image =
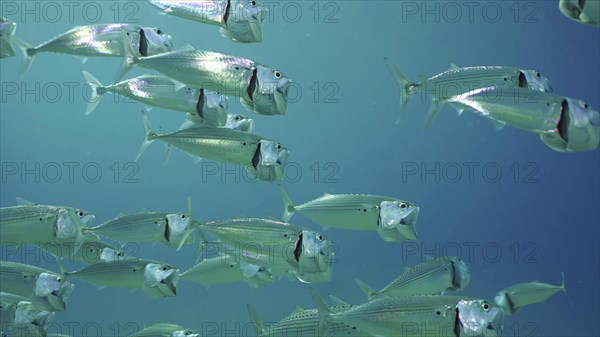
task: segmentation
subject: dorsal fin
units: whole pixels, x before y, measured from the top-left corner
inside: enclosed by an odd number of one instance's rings
[[[460,68],[460,67],[453,63],[451,63],[450,66],[449,70],[455,70]]]
[[[21,197],[16,197],[16,199],[17,205],[22,206],[30,206],[37,205],[37,204],[33,202],[28,200]]]

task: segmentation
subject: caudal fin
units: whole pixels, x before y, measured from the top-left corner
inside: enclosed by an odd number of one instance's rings
[[[388,67],[388,68],[398,83],[400,90],[400,97],[397,109],[397,116],[396,125],[400,122],[404,115],[411,95],[410,88],[416,84],[411,82],[388,58],[384,58],[384,61]]]
[[[24,41],[20,39],[13,36],[12,40],[19,48],[22,52],[24,57],[23,62],[21,66],[20,73],[21,78],[24,78],[30,67],[33,61],[36,51],[33,47]]]
[[[283,187],[279,186],[279,188],[284,206],[284,211],[282,216],[282,220],[286,222],[290,219],[295,211],[294,205],[293,204],[289,196],[285,190],[284,191]]]
[[[116,75],[115,82],[120,81],[124,76],[132,67],[137,61],[137,58],[134,51],[130,41],[126,32],[123,32],[122,36],[123,52],[124,57],[119,69]]]
[[[364,282],[358,279],[355,279],[355,280],[357,284],[360,288],[367,296],[369,301],[370,301],[376,298],[377,296],[377,292],[370,287]]]
[[[142,118],[144,126],[146,132],[146,136],[145,139],[140,148],[140,150],[135,160],[136,161],[138,160],[145,151],[149,145],[153,142],[157,135],[156,134],[152,129],[149,121],[147,117],[144,109],[142,109]]]
[[[95,109],[101,98],[104,93],[104,86],[90,73],[84,70],[81,70],[82,74],[84,77],[87,83],[90,87],[92,89],[92,93],[87,106],[85,114],[87,115],[91,113]]]

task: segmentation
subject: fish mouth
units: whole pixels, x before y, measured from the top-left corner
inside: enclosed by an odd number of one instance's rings
[[[557,129],[560,136],[564,141],[568,143],[569,139],[569,128],[570,122],[569,109],[569,105],[566,99],[563,99],[561,103],[561,112],[558,124],[557,125]]]

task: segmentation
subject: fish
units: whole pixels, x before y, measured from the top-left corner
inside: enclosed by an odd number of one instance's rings
[[[341,312],[333,312],[326,305],[320,296],[314,289],[309,289],[320,315],[320,326],[332,322],[345,323],[353,326],[371,335],[384,337],[414,335],[429,335],[453,337],[458,336],[501,336],[504,315],[503,310],[495,305],[484,300],[445,295],[411,296],[378,299],[361,304]]]
[[[501,127],[507,125],[540,135],[540,139],[551,149],[562,152],[577,152],[590,151],[597,148],[600,140],[600,114],[586,103],[580,100],[549,93],[518,88],[514,88],[509,90],[498,87],[481,88],[452,97],[449,101],[461,114],[464,109],[470,109],[491,120]]]
[[[559,4],[559,8],[562,13],[567,17],[575,21],[591,26],[598,27],[600,28],[600,2],[595,0],[560,0]]]
[[[129,259],[106,262],[101,261],[78,270],[64,273],[70,277],[74,277],[94,284],[98,286],[107,287],[142,288],[145,294],[153,298],[162,298],[175,296],[177,291],[176,288],[179,278],[179,270],[174,266],[160,262],[142,259]]]
[[[417,295],[433,295],[448,291],[459,291],[465,288],[470,282],[470,272],[466,264],[456,256],[446,256],[438,258],[429,258],[424,262],[409,268],[384,288],[378,291],[373,290],[361,280],[355,279],[361,289],[367,296],[369,301],[377,298],[388,297],[395,297]]]
[[[561,291],[566,292],[564,277],[564,272],[562,275],[562,282],[559,286],[536,281],[525,283],[518,283],[498,292],[493,301],[500,307],[503,308],[507,315],[511,315],[518,311],[524,307],[532,304],[544,302],[557,293]]]
[[[156,323],[141,330],[130,336],[133,337],[201,337],[200,333],[182,326],[174,324],[166,323]]]
[[[320,317],[317,309],[308,309],[298,308],[282,319],[268,326],[265,326],[258,313],[252,305],[248,304],[247,309],[257,331],[257,337],[276,337],[299,336],[360,336],[368,336],[367,334],[354,326],[350,324],[335,322],[329,322],[326,325],[320,326]],[[329,310],[334,313],[345,311],[353,307],[351,304],[346,303],[329,306]]]
[[[129,44],[125,44],[126,55],[118,73],[117,80],[123,77],[133,65],[155,70],[169,77],[190,87],[209,89],[228,96],[240,97],[245,108],[252,112],[265,115],[285,115],[287,110],[287,98],[292,82],[288,77],[279,70],[259,64],[249,59],[212,51],[200,51],[189,45],[177,50],[147,57],[137,57]]]
[[[21,198],[17,198],[18,206],[6,207],[0,208],[0,244],[4,245],[9,244],[13,244],[32,243],[36,244],[45,243],[74,243],[75,253],[86,239],[85,229],[95,219],[94,215],[83,209],[65,206],[41,205]]]
[[[66,301],[75,286],[63,276],[42,268],[16,262],[0,261],[0,282],[2,291],[29,298],[32,304],[40,310],[54,312],[61,311],[65,311],[67,307]]]
[[[74,243],[50,243],[38,244],[37,246],[60,259],[66,259],[78,261],[88,264],[90,264],[102,261],[111,261],[135,258],[114,246],[101,241],[93,241],[87,241],[82,244],[80,249],[76,252],[73,252]]]
[[[141,112],[146,133],[146,137],[135,160],[137,161],[149,145],[156,140],[160,140],[166,143],[165,152],[167,159],[170,152],[170,146],[174,146],[193,156],[222,162],[243,165],[256,179],[269,181],[282,180],[284,176],[284,169],[289,153],[288,149],[280,143],[268,139],[255,134],[224,128],[198,127],[184,129],[169,133],[155,134],[144,112]]]
[[[267,9],[255,0],[212,0],[190,1],[166,0],[147,0],[147,2],[166,14],[172,15],[186,19],[213,25],[220,26],[220,31],[222,36],[236,42],[247,43],[261,42],[263,37],[262,24],[267,13]]]
[[[0,331],[2,335],[7,334],[11,336],[45,336],[48,329],[48,325],[52,320],[54,316],[54,312],[40,310],[31,303],[28,298],[10,293],[0,292]]]
[[[238,218],[206,222],[197,224],[200,233],[208,233],[219,239],[226,247],[219,248],[225,250],[229,254],[237,254],[249,263],[278,270],[286,270],[291,271],[293,276],[304,283],[315,282],[325,282],[331,280],[331,266],[335,257],[333,243],[323,235],[286,222],[267,219],[253,218]]]
[[[17,25],[15,22],[11,21],[4,17],[0,17],[0,58],[6,58],[14,56],[15,52],[11,43],[13,42],[15,32],[16,32]]]
[[[205,259],[181,274],[180,279],[201,284],[207,287],[216,284],[232,283],[244,281],[252,288],[260,287],[273,282],[274,278],[269,268],[263,267],[245,262],[243,259],[238,259],[234,256],[225,254],[211,258]]]
[[[415,227],[420,208],[410,202],[390,197],[364,194],[325,194],[318,198],[299,205],[294,205],[286,191],[280,186],[280,191],[284,205],[284,211],[282,217],[282,221],[288,221],[294,213],[298,212],[323,226],[325,228],[331,227],[355,230],[377,230],[380,236],[386,241],[399,241],[416,240],[417,236]]]
[[[75,27],[35,47],[30,45],[23,41],[15,40],[16,44],[21,48],[26,57],[21,70],[22,76],[28,71],[36,55],[42,52],[52,52],[84,57],[110,56],[115,57],[123,56],[124,44],[135,50],[135,55],[144,56],[153,55],[169,51],[173,49],[172,37],[159,28],[117,23],[110,23]]]
[[[445,102],[457,95],[483,87],[496,86],[506,88],[522,88],[539,91],[548,92],[553,92],[550,80],[536,70],[525,70],[512,67],[498,66],[491,66],[459,67],[453,64],[450,69],[420,82],[411,82],[388,58],[384,58],[386,65],[397,81],[401,89],[400,99],[397,112],[397,124],[401,121],[411,96],[420,91],[431,97],[431,105],[426,117],[425,126],[430,125]]]
[[[182,246],[194,243],[194,219],[190,199],[188,199],[188,213],[164,212],[157,212],[149,211],[131,214],[121,215],[98,226],[87,229],[87,232],[98,234],[122,242],[159,242],[165,246],[171,248],[175,248],[179,250]]]
[[[183,112],[187,113],[188,119],[198,124],[217,127],[226,125],[227,120],[228,98],[213,91],[201,88],[181,87],[179,83],[164,75],[143,75],[117,83],[109,85],[103,85],[89,72],[82,70],[83,75],[92,91],[86,111],[86,115],[91,113],[95,109],[101,98],[106,93],[111,93],[135,100],[148,106]]]

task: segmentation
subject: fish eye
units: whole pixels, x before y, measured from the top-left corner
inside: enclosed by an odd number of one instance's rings
[[[583,102],[583,108],[586,109],[589,107],[587,103]]]
[[[117,256],[120,257],[122,257],[124,254],[121,252],[117,252]]]
[[[81,218],[82,217],[84,216],[84,212],[83,211],[79,211],[78,214]]]
[[[282,148],[281,144],[278,144],[277,147],[278,150],[281,150]]]
[[[536,74],[538,78],[542,76],[541,75],[539,72],[536,72]]]
[[[282,75],[281,72],[277,71],[274,71],[274,75],[277,79],[281,78]]]
[[[181,216],[181,219],[185,219],[186,217],[186,215],[185,214],[181,214],[180,218]]]
[[[405,209],[409,206],[405,203],[400,203],[400,205],[399,205],[401,209]]]
[[[487,312],[488,310],[489,312],[490,306],[487,302],[486,302],[485,301],[482,305],[482,309]]]
[[[251,1],[251,5],[254,6],[258,5],[257,4],[257,2],[255,1]]]
[[[162,269],[164,271],[168,270],[168,267],[167,266],[163,266]]]
[[[319,234],[318,233],[317,238],[320,242],[321,241],[323,240],[323,235]]]
[[[234,119],[237,121],[239,121],[241,118],[241,116],[237,115],[236,115]]]
[[[61,281],[62,283],[62,278],[61,277],[57,277],[56,281],[60,283]]]
[[[157,29],[156,32],[157,34],[162,35],[162,31],[159,29]]]

